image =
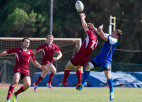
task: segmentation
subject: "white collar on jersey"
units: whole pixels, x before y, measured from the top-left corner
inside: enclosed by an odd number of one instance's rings
[[[22,51],[27,51],[27,49],[25,49],[22,47],[20,47],[24,50]]]
[[[53,44],[53,43],[49,45],[47,42],[47,46],[51,47]]]

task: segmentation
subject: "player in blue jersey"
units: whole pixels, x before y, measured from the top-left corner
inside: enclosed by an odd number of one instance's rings
[[[112,101],[114,99],[113,86],[113,82],[111,76],[111,68],[112,56],[118,42],[118,38],[122,35],[122,31],[119,29],[117,29],[110,34],[112,35],[107,34],[103,32],[103,25],[102,25],[97,29],[95,28],[93,24],[90,23],[89,26],[91,29],[94,29],[94,33],[95,32],[105,41],[103,46],[99,54],[99,55],[94,58],[86,65],[83,78],[81,87],[79,88],[78,89],[78,90],[82,90],[85,85],[86,87],[86,80],[88,77],[90,73],[90,71],[92,68],[100,66],[104,68],[104,72],[107,79],[107,82],[109,86],[110,92],[110,100]]]

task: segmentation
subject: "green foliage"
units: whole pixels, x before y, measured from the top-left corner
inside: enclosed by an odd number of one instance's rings
[[[33,37],[35,33],[35,31],[36,33],[38,29],[39,34],[42,34],[45,30],[47,28],[42,28],[43,25],[42,24],[44,23],[45,19],[40,13],[38,16],[38,14],[33,11],[32,11],[28,14],[27,12],[22,9],[16,8],[13,12],[9,14],[7,18],[6,18],[2,28],[3,28],[2,32],[3,32],[5,36],[11,36],[22,37],[20,36],[24,37],[28,37],[26,36]],[[40,29],[41,28],[43,29]]]
[[[142,50],[142,46],[141,45],[142,39],[141,35],[142,29],[141,30],[142,23],[140,22],[142,17],[142,12],[141,14],[142,6],[140,5],[142,2],[142,0],[81,0],[83,3],[85,7],[84,12],[85,12],[87,16],[86,21],[92,23],[97,27],[102,24],[104,24],[104,32],[108,32],[108,28],[109,20],[110,15],[115,16],[117,19],[117,28],[119,28],[123,30],[123,35],[121,39],[119,41],[117,48],[123,49],[134,50]],[[15,37],[21,37],[25,36],[32,37],[45,37],[48,33],[49,35],[50,5],[50,0],[4,0],[6,1],[2,1],[0,13],[0,36]],[[53,16],[54,14],[53,23],[53,35],[56,37],[66,37],[68,38],[81,37],[83,41],[86,37],[86,35],[81,25],[79,14],[76,10],[74,6],[75,2],[74,0],[54,0],[54,5],[53,12],[54,10]],[[122,53],[118,56],[116,52],[114,59],[117,61],[122,61],[129,62],[134,61],[134,63],[141,63],[142,59],[139,56],[142,54],[130,53]],[[102,46],[103,42],[101,39],[98,43]],[[95,50],[97,54],[100,50],[100,47],[99,50]],[[137,57],[137,60],[134,60],[135,57]]]

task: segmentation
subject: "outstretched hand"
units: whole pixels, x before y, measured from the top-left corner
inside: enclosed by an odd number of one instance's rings
[[[53,60],[56,61],[58,60],[57,57],[53,57]]]
[[[98,30],[103,30],[103,24],[99,26]]]
[[[46,66],[44,65],[39,68],[43,70],[46,69]]]
[[[80,17],[83,19],[87,18],[86,17],[85,13],[80,13]]]
[[[95,28],[93,24],[92,23],[88,23],[88,27],[91,29],[94,29]]]

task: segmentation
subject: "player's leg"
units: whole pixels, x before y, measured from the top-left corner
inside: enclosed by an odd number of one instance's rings
[[[53,77],[56,72],[56,68],[55,67],[52,63],[49,63],[45,66],[51,70],[51,71],[47,85],[49,88],[52,88],[51,81]]]
[[[23,92],[28,89],[31,85],[31,79],[29,75],[24,75],[21,77],[23,80],[24,85],[18,90],[14,93],[14,100],[12,101],[16,102],[17,100],[17,95]]]
[[[51,72],[48,80],[47,87],[52,88],[51,81],[54,75],[54,74],[55,73]]]
[[[107,79],[107,83],[108,83],[110,91],[110,100],[113,100],[114,99],[113,86],[113,81],[111,77],[111,71],[109,70],[104,70],[105,75]]]
[[[13,94],[14,88],[18,83],[20,79],[20,73],[18,72],[17,71],[14,75],[12,84],[10,85],[7,96],[6,102],[10,102],[10,99],[12,92]]]
[[[78,81],[76,86],[77,90],[79,86],[80,88],[81,83],[81,67],[83,67],[79,65],[74,67],[76,71],[76,74]]]
[[[34,91],[36,92],[37,91],[37,87],[38,85],[46,75],[50,70],[49,68],[44,68],[46,69],[43,69],[42,73],[38,78],[38,79],[34,84]]]
[[[61,86],[66,86],[67,84],[67,79],[70,73],[70,68],[71,70],[74,66],[70,60],[69,60],[65,67],[64,74],[64,76],[63,81],[58,85]]]
[[[94,59],[86,65],[85,68],[83,77],[82,84],[78,89],[78,90],[82,90],[84,86],[88,86],[87,85],[86,81],[90,74],[90,70],[93,69],[93,68],[98,66],[94,61]]]

